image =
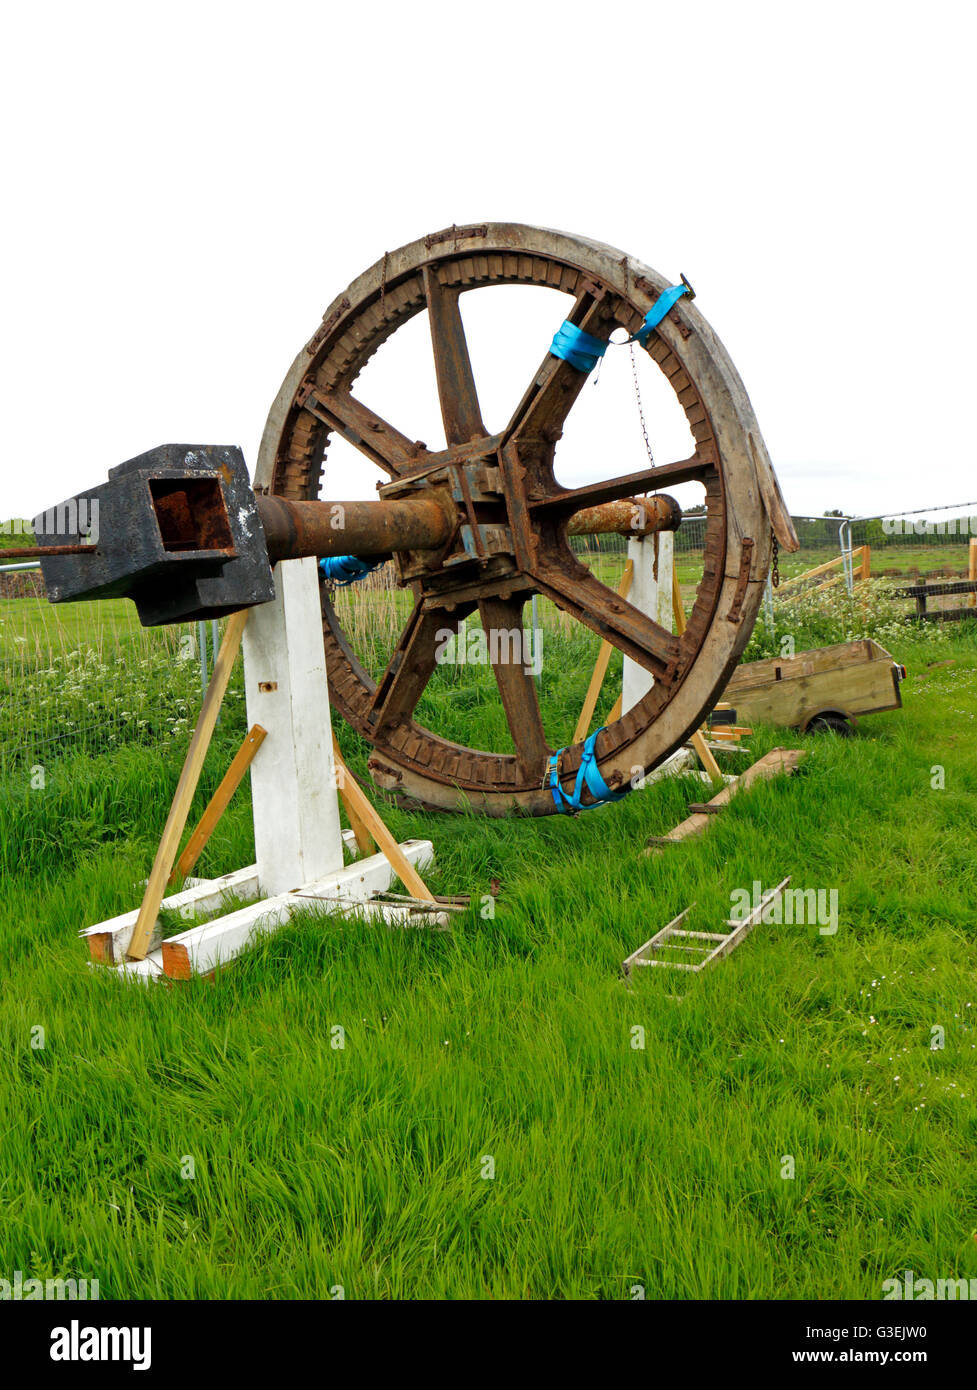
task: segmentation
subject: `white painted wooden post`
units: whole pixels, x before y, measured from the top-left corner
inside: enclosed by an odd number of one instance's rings
[[[342,839],[334,768],[316,559],[308,558],[279,562],[274,571],[276,599],[252,609],[243,640],[248,726],[259,723],[268,733],[251,766],[251,775],[257,870],[261,895],[274,895],[301,887],[343,868]]]
[[[673,630],[672,587],[673,561],[673,536],[671,532],[661,532],[642,538],[632,538],[628,544],[628,556],[633,562],[633,572],[628,601],[641,611],[651,617],[668,631]],[[626,713],[643,698],[653,684],[651,673],[625,656],[623,663],[622,713]]]

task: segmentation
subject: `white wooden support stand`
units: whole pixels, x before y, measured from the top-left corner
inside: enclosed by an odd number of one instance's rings
[[[156,978],[185,979],[194,974],[207,974],[302,911],[349,912],[392,925],[408,925],[412,915],[406,908],[370,901],[391,888],[395,874],[385,855],[376,854],[344,867],[343,845],[355,851],[353,832],[341,830],[324,653],[316,560],[309,558],[281,562],[275,569],[275,600],[252,609],[243,638],[248,724],[260,723],[268,733],[251,766],[256,864],[214,880],[198,880],[163,901],[163,908],[190,916],[253,897],[257,900],[164,940],[158,922],[145,960],[128,962],[126,955],[138,909],[85,930],[92,956],[122,977],[146,981]],[[401,843],[403,854],[419,871],[434,864],[432,842],[416,839]]]
[[[670,632],[673,626],[673,532],[661,532],[628,540],[628,553],[633,569],[628,601]],[[654,682],[653,675],[625,655],[623,662],[622,691],[622,715],[626,713],[645,696]],[[644,778],[647,785],[664,777],[685,772],[695,760],[689,750],[680,748]]]

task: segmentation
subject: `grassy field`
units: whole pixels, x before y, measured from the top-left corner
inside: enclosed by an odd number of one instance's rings
[[[675,778],[576,819],[500,822],[385,812],[396,834],[432,837],[438,857],[435,891],[473,893],[475,905],[450,934],[392,930],[312,917],[277,933],[210,983],[143,991],[89,970],[75,930],[133,905],[165,817],[185,744],[177,737],[54,762],[40,791],[19,774],[0,783],[0,929],[5,967],[0,1022],[7,1063],[0,1084],[0,1274],[98,1278],[103,1297],[363,1297],[629,1298],[637,1284],[652,1298],[879,1298],[883,1280],[909,1267],[921,1277],[977,1277],[975,830],[977,639],[970,624],[943,635],[905,633],[893,655],[909,666],[902,711],[866,718],[849,742],[760,729],[751,741],[757,755],[777,743],[810,749],[802,774],[737,800],[703,838],[653,860],[639,857],[646,835],[665,833],[702,794],[701,782]],[[701,978],[645,971],[629,990],[618,976],[621,959],[693,900],[692,927],[713,931],[730,912],[732,892],[790,875],[795,886],[838,891],[838,929],[764,924],[736,954]],[[489,672],[470,668],[435,681],[425,711],[484,747],[502,736]],[[582,700],[594,651],[589,639],[554,633],[545,654],[543,702],[566,737]],[[250,807],[242,788],[197,871],[217,874],[251,861]],[[199,804],[218,781],[238,735],[229,719],[209,756]],[[345,754],[362,772],[366,748],[340,725]],[[493,919],[478,907],[494,878],[502,883]]]
[[[968,551],[965,543],[911,545],[901,542],[884,547],[876,546],[871,548],[870,565],[872,575],[876,577],[892,576],[898,581],[909,583],[916,576],[951,574],[966,579],[968,572]],[[837,545],[821,547],[805,546],[795,554],[781,553],[779,564],[782,579],[787,580],[840,557]],[[605,583],[616,585],[623,569],[624,554],[622,550],[607,550],[591,557],[591,567]],[[680,582],[684,587],[697,585],[702,573],[701,552],[676,552],[676,567]],[[824,580],[841,571],[840,565],[837,570],[824,574]],[[856,573],[861,560],[856,556]]]
[[[125,636],[142,635],[147,647],[166,640],[165,632],[150,632],[139,629],[132,604],[126,599],[110,599],[94,603],[77,603],[53,605],[43,598],[10,599],[0,598],[0,661],[22,654],[17,649],[27,647],[27,654],[52,651],[70,651],[81,643],[100,644]]]

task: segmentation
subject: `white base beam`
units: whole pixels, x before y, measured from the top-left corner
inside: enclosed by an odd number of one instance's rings
[[[163,899],[162,909],[188,916],[211,912],[234,898],[242,899],[250,897],[259,891],[257,864],[214,879],[189,878],[182,890]],[[83,930],[79,934],[86,939],[92,959],[105,964],[117,964],[124,961],[138,915],[137,908]],[[348,829],[342,831],[343,844],[355,856],[359,854],[354,832]],[[157,920],[149,945],[149,952],[157,950],[162,942],[161,922]]]
[[[255,902],[162,941],[142,960],[134,963],[116,955],[113,970],[117,978],[134,979],[146,983],[154,979],[188,979],[194,974],[208,974],[221,964],[226,964],[260,937],[276,930],[299,912],[313,910],[335,913],[353,913],[391,925],[412,926],[416,919],[410,908],[370,902],[374,895],[388,891],[396,876],[386,856],[376,854],[296,889]],[[421,872],[434,864],[433,844],[428,840],[416,839],[403,842],[400,847],[408,860]],[[198,908],[210,889],[210,899],[219,906],[223,896],[213,891],[220,879],[187,892],[199,895],[194,901]],[[106,931],[111,923],[103,923],[83,934],[90,935]],[[258,876],[253,866],[238,875],[249,875],[256,888]],[[433,924],[443,927],[448,919],[437,914]]]
[[[678,749],[661,764],[645,775],[644,786],[649,785],[668,776],[674,776],[681,775],[690,769],[694,761],[692,753],[685,747]]]

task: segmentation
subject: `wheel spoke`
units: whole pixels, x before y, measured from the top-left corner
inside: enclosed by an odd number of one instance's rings
[[[440,283],[435,269],[425,265],[423,276],[442,417],[448,446],[485,435],[466,337],[459,307],[459,289],[446,289]]]
[[[521,452],[525,452],[526,445],[531,439],[544,441],[550,454],[571,408],[588,379],[587,373],[548,353],[516,410],[504,433],[507,442],[521,441]],[[589,287],[578,297],[567,321],[596,337],[606,338],[616,325],[606,319],[601,301]]]
[[[438,663],[437,658],[441,639],[448,633],[456,633],[461,620],[474,610],[476,603],[472,601],[460,604],[450,613],[443,607],[417,603],[412,611],[386,669],[376,688],[367,717],[372,736],[390,732],[396,727],[410,721],[417,704]]]
[[[542,778],[550,751],[543,729],[534,676],[526,664],[526,651],[522,616],[525,597],[515,596],[504,599],[493,597],[480,600],[479,607],[495,677],[518,758],[527,776]],[[532,653],[537,656],[537,638],[534,633]]]
[[[428,452],[425,447],[409,439],[386,421],[348,393],[319,391],[314,388],[301,402],[303,408],[343,437],[373,462],[395,478],[406,469],[427,459]]]
[[[679,653],[679,639],[598,580],[583,566],[576,562],[570,570],[545,560],[534,575],[540,591],[657,678],[669,684]]]
[[[540,498],[529,498],[530,510],[537,513],[571,514],[586,507],[596,506],[641,492],[658,489],[663,486],[676,486],[685,482],[702,480],[714,469],[714,465],[696,455],[684,460],[590,484],[574,489],[563,489]]]

